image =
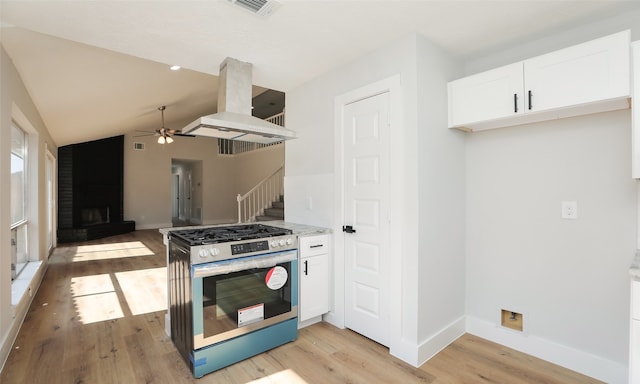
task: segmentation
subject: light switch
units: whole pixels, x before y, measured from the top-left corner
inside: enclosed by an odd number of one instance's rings
[[[306,210],[312,210],[313,208],[313,203],[312,198],[313,197],[309,196],[307,198],[306,196],[305,206]]]
[[[577,219],[577,202],[575,201],[563,201],[561,205],[561,218],[566,219]]]

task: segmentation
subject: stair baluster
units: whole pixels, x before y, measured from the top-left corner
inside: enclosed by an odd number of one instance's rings
[[[237,198],[238,208],[238,223],[269,220],[276,220],[284,218],[284,205],[283,201],[284,187],[283,179],[284,175],[284,164],[273,173],[264,179],[244,195],[238,194]]]

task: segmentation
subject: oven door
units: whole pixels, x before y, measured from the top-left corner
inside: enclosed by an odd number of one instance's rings
[[[193,316],[194,349],[200,349],[285,320],[297,317],[297,291],[298,283],[297,250],[278,252],[192,266]]]

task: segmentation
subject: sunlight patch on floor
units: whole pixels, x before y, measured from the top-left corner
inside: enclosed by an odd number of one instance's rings
[[[79,321],[83,324],[87,324],[125,317],[109,274],[98,275],[75,277],[71,279],[71,291],[73,298],[74,305],[79,317]]]
[[[163,311],[167,309],[167,272],[166,267],[155,268],[114,273],[126,299],[128,307],[133,315],[137,315],[142,314],[159,311]]]
[[[287,369],[256,380],[250,381],[245,384],[280,384],[284,383],[291,384],[309,384],[299,376],[291,369]]]
[[[80,276],[71,278],[71,292],[73,297],[87,296],[101,293],[116,292],[109,274],[99,274],[101,275]]]
[[[140,241],[134,241],[130,242],[123,242],[108,244],[102,244],[73,247],[64,247],[57,249],[64,254],[65,258],[69,258],[71,261],[76,262],[113,259],[130,257],[147,256],[152,256],[155,254]]]

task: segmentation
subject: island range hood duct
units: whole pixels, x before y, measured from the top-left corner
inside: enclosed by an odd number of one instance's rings
[[[226,58],[220,66],[218,104],[218,113],[201,117],[182,129],[182,134],[188,134],[267,144],[295,138],[295,132],[251,115],[252,85],[252,64],[243,62],[232,58]]]

